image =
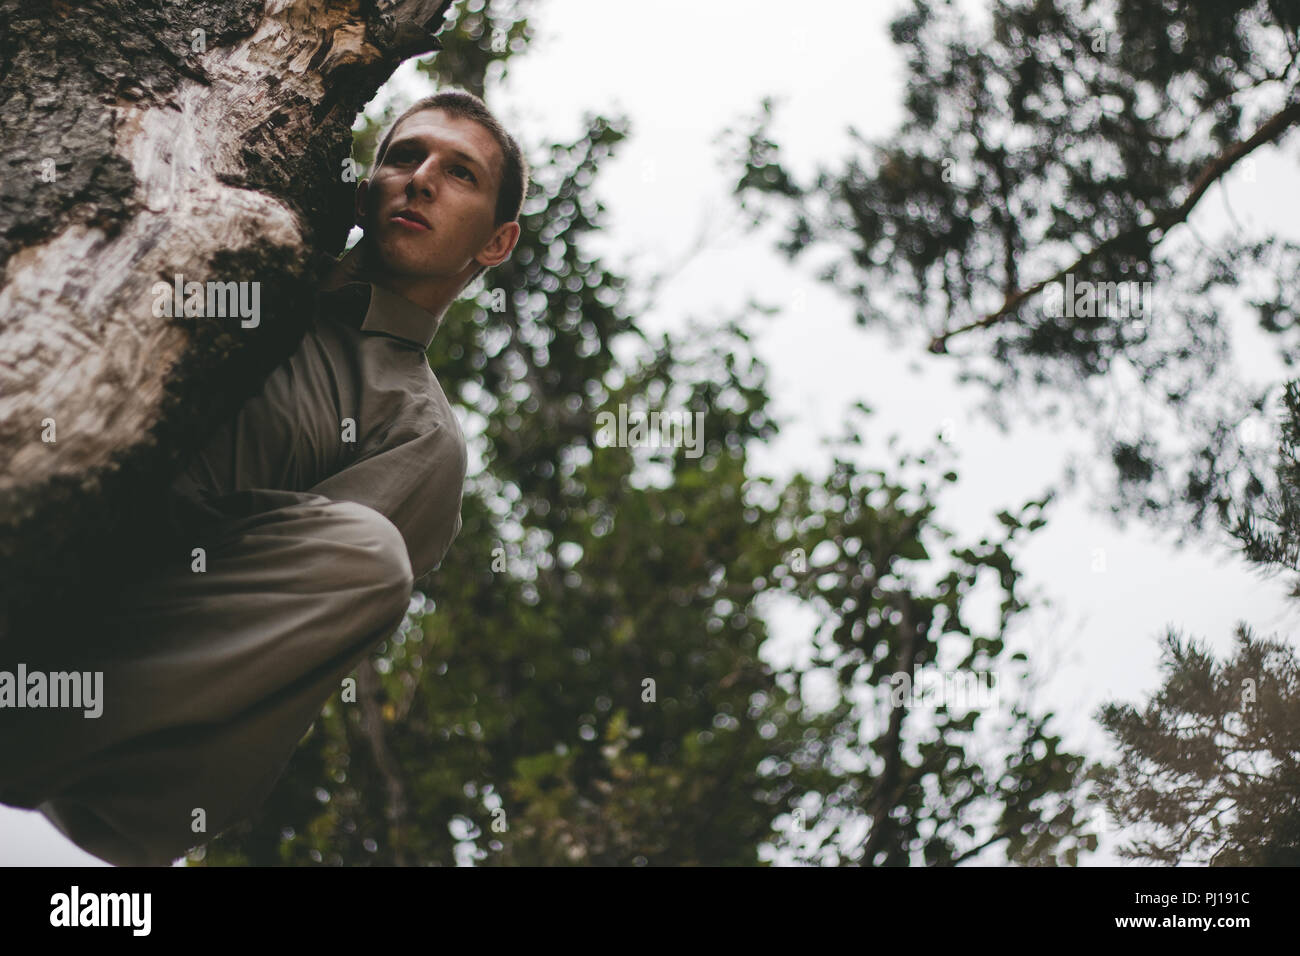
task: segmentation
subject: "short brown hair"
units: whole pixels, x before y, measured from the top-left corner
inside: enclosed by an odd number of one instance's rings
[[[396,130],[403,120],[416,113],[432,109],[442,110],[451,115],[477,122],[491,133],[498,145],[502,160],[501,176],[498,188],[494,217],[494,226],[518,220],[530,181],[530,169],[517,142],[477,95],[462,90],[445,90],[418,100],[397,117],[384,135],[376,152],[374,169],[381,165]],[[469,279],[471,283],[487,269],[482,265]]]

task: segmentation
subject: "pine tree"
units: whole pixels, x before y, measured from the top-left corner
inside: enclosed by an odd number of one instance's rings
[[[1300,672],[1293,648],[1283,640],[1256,638],[1248,626],[1239,624],[1234,635],[1235,653],[1221,664],[1205,646],[1169,630],[1161,648],[1165,683],[1140,710],[1130,705],[1108,704],[1098,718],[1122,750],[1119,763],[1090,769],[1100,796],[1117,822],[1134,828],[1139,835],[1118,850],[1126,858],[1171,865],[1197,862],[1230,866],[1292,866],[1300,864]]]

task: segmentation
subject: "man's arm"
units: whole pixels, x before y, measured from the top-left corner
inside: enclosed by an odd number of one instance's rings
[[[419,579],[439,564],[462,527],[461,506],[467,460],[464,440],[457,428],[442,424],[432,430],[418,431],[408,425],[398,424],[377,445],[348,467],[313,486],[309,491],[336,500],[349,500],[371,507],[389,519],[399,529],[406,544],[414,577]]]

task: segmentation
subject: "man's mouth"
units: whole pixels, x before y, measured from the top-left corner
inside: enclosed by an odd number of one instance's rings
[[[411,229],[427,231],[431,228],[430,224],[419,214],[411,210],[402,210],[392,216],[391,220]]]

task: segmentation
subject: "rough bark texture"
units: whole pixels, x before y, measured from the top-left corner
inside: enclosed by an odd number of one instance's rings
[[[347,239],[354,185],[341,178],[356,115],[402,60],[440,48],[434,37],[452,0],[282,0],[173,3],[166,0],[31,3],[0,0],[0,134],[6,144],[0,182],[0,637],[10,614],[67,614],[58,604],[71,587],[82,590],[133,566],[154,533],[157,495],[181,461],[295,347],[310,317],[310,291]],[[259,282],[260,323],[247,329],[239,316],[155,317],[153,286],[181,274],[186,282]]]

